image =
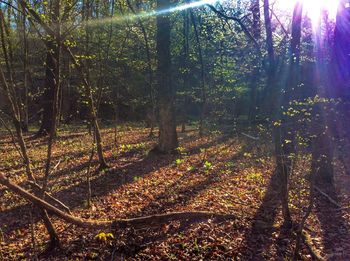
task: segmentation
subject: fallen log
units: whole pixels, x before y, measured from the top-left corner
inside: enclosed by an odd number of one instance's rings
[[[12,182],[1,173],[0,174],[0,183],[23,198],[32,203],[43,208],[68,223],[87,228],[98,229],[114,230],[118,228],[132,227],[137,228],[147,227],[164,224],[173,221],[188,221],[197,222],[201,220],[213,218],[219,220],[235,219],[235,216],[231,214],[221,214],[203,211],[191,212],[177,212],[148,216],[126,219],[106,220],[108,221],[98,220],[91,220],[79,218],[64,212],[54,206],[32,194],[19,186]]]
[[[301,235],[302,235],[303,242],[304,242],[308,249],[313,259],[319,261],[325,261],[325,260],[322,256],[318,250],[313,247],[312,240],[311,236],[305,231],[307,230],[303,230]]]

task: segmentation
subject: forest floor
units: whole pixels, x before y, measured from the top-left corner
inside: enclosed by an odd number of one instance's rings
[[[109,170],[97,172],[97,158],[91,162],[92,207],[87,208],[87,173],[91,148],[91,138],[83,128],[72,128],[61,131],[53,152],[53,162],[54,170],[50,177],[51,193],[68,205],[74,215],[91,219],[109,219],[133,217],[178,211],[206,211],[235,214],[235,219],[218,222],[212,220],[184,225],[177,222],[158,227],[139,230],[128,228],[112,232],[114,237],[96,238],[98,232],[69,225],[54,217],[53,221],[64,247],[41,259],[46,260],[121,260],[125,259],[154,260],[282,260],[292,256],[295,243],[295,234],[282,229],[281,207],[278,192],[278,180],[274,172],[273,150],[269,137],[255,141],[240,134],[227,134],[216,131],[199,138],[196,130],[190,129],[184,133],[179,133],[180,146],[178,155],[155,155],[148,152],[156,143],[156,138],[148,138],[148,129],[125,125],[118,129],[117,143],[115,143],[113,128],[106,128],[102,130]],[[311,237],[311,244],[326,260],[350,260],[350,204],[350,176],[344,173],[341,164],[336,163],[336,182],[333,187],[319,185],[321,190],[326,193],[345,209],[340,210],[324,196],[317,192],[315,206],[306,224],[306,230]],[[30,259],[44,250],[48,238],[44,227],[30,205],[0,185],[0,260],[13,260]],[[290,204],[293,220],[300,221],[308,205],[308,183],[306,179],[309,168],[309,157],[306,153],[298,158],[291,181]],[[7,134],[3,131],[0,137],[0,170],[17,183],[26,187],[24,170],[20,158]],[[46,155],[46,138],[31,140],[29,134],[26,139],[36,177],[42,177]],[[301,253],[305,260],[312,259],[308,248],[304,245]]]

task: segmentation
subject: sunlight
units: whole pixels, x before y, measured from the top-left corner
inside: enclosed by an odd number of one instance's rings
[[[299,1],[303,3],[304,13],[306,15],[310,18],[314,26],[318,24],[320,17],[321,13],[325,11],[328,13],[329,18],[335,20],[336,16],[339,0],[276,0],[276,4],[280,10],[292,11],[294,7],[295,3]]]
[[[129,14],[121,16],[117,16],[109,18],[101,19],[96,19],[88,21],[88,24],[94,26],[102,24],[111,23],[118,23],[122,22],[135,20],[141,18],[145,18],[159,15],[168,13],[172,13],[202,6],[209,4],[214,4],[220,1],[218,0],[198,0],[200,1],[196,1],[184,4],[179,5],[166,9],[157,11],[155,10],[147,12],[142,12],[135,14]]]

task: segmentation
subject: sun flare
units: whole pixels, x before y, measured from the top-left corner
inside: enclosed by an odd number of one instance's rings
[[[314,25],[317,25],[321,15],[324,11],[328,13],[328,17],[331,19],[335,19],[337,11],[339,0],[276,0],[276,3],[281,10],[285,10],[288,11],[293,10],[294,6],[297,2],[302,2],[303,6],[304,14],[309,17]]]

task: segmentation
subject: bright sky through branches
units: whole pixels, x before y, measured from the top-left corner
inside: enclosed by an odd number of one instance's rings
[[[303,3],[303,6],[304,14],[308,16],[312,21],[315,27],[317,25],[321,14],[323,11],[327,11],[330,19],[335,19],[337,11],[339,0],[275,0],[276,5],[279,9],[292,12],[295,5],[298,1]]]

